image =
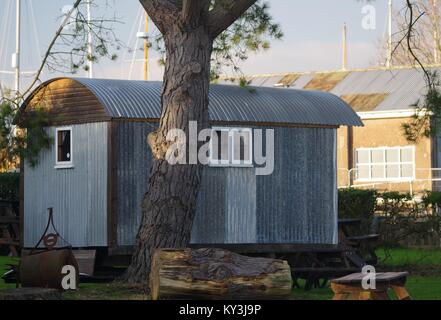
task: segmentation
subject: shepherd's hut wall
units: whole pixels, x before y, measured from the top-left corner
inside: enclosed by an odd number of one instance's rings
[[[254,168],[232,168],[204,167],[192,236],[192,243],[210,244],[217,243],[317,243],[330,244],[336,242],[336,225],[337,221],[335,149],[336,130],[324,128],[296,128],[276,127],[275,132],[275,166],[273,174],[268,176],[256,176]],[[119,246],[133,245],[139,227],[142,200],[146,191],[152,158],[146,139],[147,135],[156,129],[156,124],[145,122],[118,122],[116,132],[117,168],[117,236]]]
[[[290,243],[313,244],[337,244],[337,194],[336,171],[336,129],[316,128],[279,128],[274,128],[275,138],[274,150],[275,162],[273,174],[266,176],[255,176],[255,169],[243,168],[208,168],[204,170],[202,187],[200,191],[196,217],[193,229],[192,241],[197,244],[242,243],[277,244]]]
[[[126,246],[133,245],[138,231],[141,218],[141,206],[143,198],[147,190],[148,181],[152,157],[147,141],[147,136],[156,129],[157,124],[145,122],[127,122],[119,121],[114,124],[115,131],[114,144],[116,155],[116,196],[117,244],[120,246]]]
[[[25,163],[24,188],[24,247],[33,247],[42,235],[48,219],[47,207],[53,207],[55,224],[62,237],[75,247],[100,246],[107,246],[107,158],[108,146],[107,142],[108,128],[107,122],[76,125],[69,125],[72,129],[72,153],[73,167],[68,169],[55,169],[55,144],[53,143],[50,149],[41,152],[38,163],[34,168]],[[50,136],[55,137],[55,127],[48,128]],[[64,245],[61,241],[58,245]]]

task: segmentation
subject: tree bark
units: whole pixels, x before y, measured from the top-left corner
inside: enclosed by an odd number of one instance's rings
[[[127,279],[131,285],[136,285],[146,288],[148,284],[150,269],[151,257],[156,248],[185,248],[189,243],[202,169],[201,165],[171,165],[165,159],[167,149],[170,145],[166,140],[167,133],[173,129],[182,129],[188,135],[189,121],[197,121],[199,131],[208,127],[208,101],[210,62],[212,46],[212,39],[203,25],[192,27],[175,25],[164,36],[167,54],[162,101],[162,111],[159,128],[147,138],[154,157],[148,189],[142,204],[142,219],[136,242],[136,247],[131,264],[127,272]]]
[[[156,248],[184,248],[189,244],[202,170],[201,164],[185,165],[171,165],[164,159],[170,143],[165,140],[168,132],[173,129],[182,129],[188,137],[190,121],[197,121],[198,131],[208,128],[208,98],[210,75],[210,63],[214,39],[246,11],[256,0],[227,0],[217,1],[215,7],[210,10],[211,0],[139,0],[163,36],[166,50],[166,64],[162,97],[162,111],[159,128],[147,138],[154,157],[148,189],[142,204],[142,218],[136,241],[135,251],[126,274],[126,280],[131,285],[148,288],[148,284],[151,265],[151,258]]]
[[[292,289],[292,281],[290,267],[286,261],[263,258],[255,258],[247,257],[219,249],[202,249],[196,250],[187,249],[183,250],[157,250],[153,258],[150,284],[152,300],[176,298],[181,299],[274,299],[284,299],[289,297]]]

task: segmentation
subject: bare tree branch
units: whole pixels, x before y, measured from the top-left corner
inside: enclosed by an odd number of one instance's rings
[[[414,11],[413,4],[411,0],[406,0],[406,3],[409,10],[409,25],[406,39],[408,47],[408,49],[410,53],[418,64],[419,64],[422,69],[426,74],[428,73],[423,64],[419,59],[414,51],[412,47],[411,41],[413,33],[414,26],[417,21],[418,21],[420,17],[414,18]]]
[[[22,93],[21,94],[22,99],[24,97],[31,91],[34,86],[39,80],[41,74],[43,70],[46,65],[46,63],[51,54],[52,50],[61,34],[62,34],[63,30],[71,17],[71,16],[79,6],[81,4],[82,0],[76,0],[73,6],[69,11],[63,21],[61,25],[58,29],[56,33],[48,47],[38,70],[33,80],[26,90]]]
[[[217,0],[213,9],[210,13],[208,23],[210,33],[213,38],[215,38],[226,29],[231,25],[244,13],[254,4],[258,1],[256,0]]]

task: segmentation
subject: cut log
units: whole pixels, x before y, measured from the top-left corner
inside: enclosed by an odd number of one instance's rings
[[[292,289],[292,281],[290,267],[286,261],[263,258],[255,258],[243,256],[222,249],[201,249],[197,250],[185,249],[180,250],[168,249],[156,250],[153,257],[150,278],[150,287],[153,300],[166,299],[205,299],[209,300],[224,299],[285,299],[289,297]]]

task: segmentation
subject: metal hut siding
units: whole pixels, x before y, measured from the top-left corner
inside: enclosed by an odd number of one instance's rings
[[[307,128],[275,128],[275,170],[271,176],[256,176],[254,168],[230,168],[206,167],[203,173],[202,185],[200,190],[192,236],[192,242],[197,244],[242,243],[335,243],[335,219],[337,208],[335,201],[336,192],[335,149],[335,129]],[[147,186],[151,157],[147,144],[141,141],[156,127],[149,123],[128,122],[118,124],[116,143],[118,151],[117,172],[118,198],[118,245],[123,246],[133,245],[141,215],[140,205]]]
[[[62,236],[76,247],[101,246],[107,246],[107,150],[108,146],[105,142],[107,138],[108,123],[93,123],[80,125],[72,125],[72,135],[73,161],[74,169],[55,169],[55,146],[41,153],[37,166],[32,168],[25,162],[24,191],[24,243],[25,247],[33,247],[41,236],[47,222],[47,207],[53,207],[55,214],[55,225]],[[55,128],[50,128],[50,135],[55,136]]]
[[[260,88],[250,90],[233,86],[213,85],[210,91],[210,119],[215,126],[275,129],[275,170],[272,176],[255,176],[255,168],[223,168],[205,167],[192,236],[193,243],[335,243],[337,222],[336,189],[336,128],[340,125],[360,126],[362,122],[346,103],[335,96],[327,93],[284,89]],[[54,170],[54,149],[42,154],[39,165],[35,168],[25,167],[25,246],[31,246],[37,241],[46,219],[46,208],[54,205],[56,223],[64,237],[76,247],[108,246],[109,222],[109,201],[106,187],[109,180],[115,193],[114,217],[115,221],[116,246],[133,246],[141,216],[140,204],[146,190],[152,157],[145,137],[156,128],[160,112],[161,83],[132,81],[85,79],[72,79],[84,86],[97,97],[106,113],[113,121],[74,125],[74,170]],[[108,143],[115,155],[109,160]],[[108,161],[114,162],[108,171]],[[47,186],[44,192],[41,185]]]

